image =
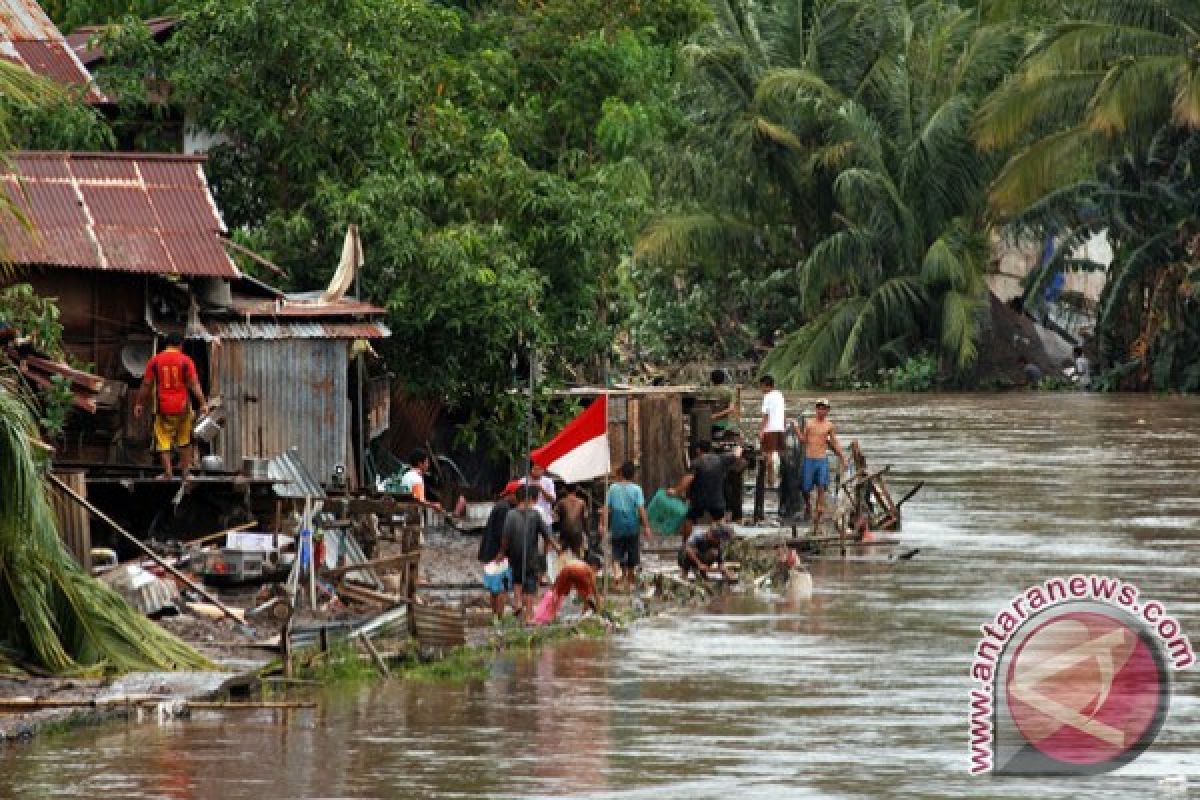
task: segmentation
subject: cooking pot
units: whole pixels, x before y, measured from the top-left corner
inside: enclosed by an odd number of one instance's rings
[[[255,457],[245,457],[242,463],[242,471],[247,477],[261,479],[269,478],[268,459]]]
[[[224,462],[221,456],[214,454],[209,454],[202,457],[200,461],[201,469],[207,472],[220,472],[224,470]]]

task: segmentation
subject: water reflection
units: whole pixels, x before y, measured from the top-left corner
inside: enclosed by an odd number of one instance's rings
[[[320,710],[223,716],[204,714],[187,723],[81,732],[0,752],[0,795],[25,798],[77,796],[199,798],[348,797],[492,797],[751,798],[1154,797],[1160,777],[1200,771],[1196,740],[1200,714],[1194,674],[1179,675],[1171,715],[1156,746],[1115,775],[1086,780],[977,780],[966,777],[966,703],[969,662],[980,624],[1019,590],[1052,575],[1081,571],[1111,574],[1139,584],[1144,595],[1161,600],[1200,643],[1196,529],[1200,529],[1200,404],[1192,400],[1032,394],[993,396],[843,396],[834,399],[834,415],[845,442],[859,438],[874,465],[895,464],[890,481],[902,489],[921,479],[927,486],[907,509],[905,535],[922,553],[910,562],[822,562],[813,566],[814,596],[797,606],[733,596],[700,614],[652,619],[612,642],[574,642],[526,657],[501,659],[489,681],[465,686],[399,684],[325,696]]]

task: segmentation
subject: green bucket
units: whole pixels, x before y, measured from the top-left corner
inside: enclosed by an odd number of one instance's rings
[[[647,514],[652,530],[662,536],[674,536],[678,533],[688,511],[688,505],[683,499],[670,495],[663,489],[659,489],[655,494],[647,507]]]

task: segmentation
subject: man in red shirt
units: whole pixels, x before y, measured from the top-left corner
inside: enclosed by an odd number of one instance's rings
[[[166,479],[173,479],[172,450],[178,447],[180,455],[180,469],[185,480],[189,473],[192,455],[191,440],[194,417],[188,397],[189,389],[198,403],[202,414],[207,412],[207,404],[200,386],[194,361],[182,352],[182,336],[172,333],[165,336],[165,348],[147,363],[141,389],[134,405],[134,417],[141,417],[152,386],[155,390],[155,408],[153,430],[154,448],[160,455]]]

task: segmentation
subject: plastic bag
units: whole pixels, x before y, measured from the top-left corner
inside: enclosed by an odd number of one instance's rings
[[[543,595],[535,611],[533,620],[535,624],[540,625],[548,624],[554,622],[563,599],[562,597],[552,590],[547,590]]]

